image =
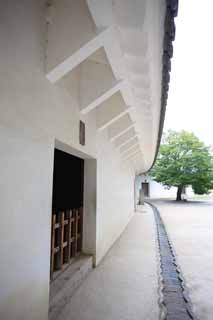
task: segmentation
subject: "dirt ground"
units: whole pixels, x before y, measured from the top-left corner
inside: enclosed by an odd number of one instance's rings
[[[155,200],[151,202],[156,205],[160,212],[166,227],[170,240],[171,240],[177,256],[177,260],[182,270],[189,292],[192,302],[195,315],[201,320],[213,320],[213,201],[190,201],[179,203],[172,200]]]

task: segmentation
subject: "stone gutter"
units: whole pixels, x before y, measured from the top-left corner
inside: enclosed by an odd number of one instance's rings
[[[152,207],[154,215],[157,231],[157,240],[158,244],[160,265],[159,276],[159,295],[160,317],[161,320],[198,320],[195,316],[192,310],[192,304],[188,294],[188,290],[183,275],[179,266],[178,266],[175,253],[171,243],[168,237],[165,227],[158,210],[151,202],[145,201]]]

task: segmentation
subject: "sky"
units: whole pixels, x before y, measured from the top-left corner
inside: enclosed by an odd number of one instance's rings
[[[208,145],[213,145],[213,0],[179,0],[179,11],[176,20],[176,38],[174,44],[174,55],[172,59],[172,65],[170,87],[168,99],[166,116],[165,120],[164,131],[170,128],[174,130],[185,130],[193,132],[203,141]]]

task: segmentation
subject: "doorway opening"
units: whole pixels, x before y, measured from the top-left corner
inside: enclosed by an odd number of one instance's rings
[[[51,280],[53,280],[82,252],[83,234],[83,207],[84,195],[83,197],[84,189],[84,159],[79,158],[56,148],[54,154],[53,188],[52,199],[52,219],[51,242],[51,267],[50,274]]]
[[[150,195],[149,190],[149,183],[147,182],[142,182],[142,189],[144,193],[145,198],[146,197],[149,197],[149,193]]]

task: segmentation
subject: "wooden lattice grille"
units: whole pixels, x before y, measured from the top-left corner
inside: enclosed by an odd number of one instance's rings
[[[50,269],[51,280],[53,277],[53,273],[56,271],[61,270],[75,257],[81,252],[82,248],[82,243],[83,221],[83,208],[68,210],[64,212],[60,212],[52,215],[52,222],[51,245],[51,271]]]

